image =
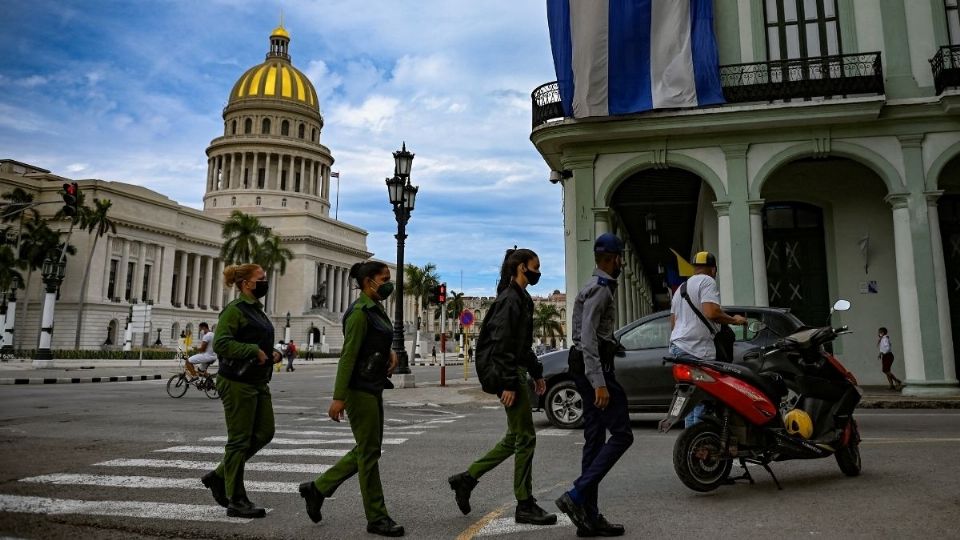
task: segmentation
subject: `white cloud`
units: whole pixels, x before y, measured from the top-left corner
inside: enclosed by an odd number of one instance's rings
[[[400,101],[396,98],[379,95],[375,95],[367,98],[361,105],[354,107],[347,105],[341,105],[334,109],[330,117],[330,121],[335,122],[347,127],[356,129],[367,130],[377,133],[382,132],[394,116]]]

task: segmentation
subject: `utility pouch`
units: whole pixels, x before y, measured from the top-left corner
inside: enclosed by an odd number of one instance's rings
[[[578,375],[583,376],[585,373],[585,367],[583,353],[580,349],[576,347],[569,348],[568,363],[569,372],[573,375]]]
[[[377,382],[386,376],[386,359],[384,355],[379,352],[375,352],[361,361],[358,372],[358,376],[363,380],[369,382]]]

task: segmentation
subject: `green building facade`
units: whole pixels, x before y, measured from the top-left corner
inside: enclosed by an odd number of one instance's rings
[[[840,338],[835,350],[863,384],[884,384],[877,355],[877,327],[889,328],[897,361],[893,368],[907,383],[905,395],[960,393],[956,374],[960,347],[960,90],[960,28],[956,0],[714,0],[715,24],[726,105],[706,108],[656,111],[617,117],[563,118],[555,82],[534,90],[532,141],[563,187],[568,315],[576,292],[593,270],[592,242],[596,235],[611,230],[627,241],[627,266],[617,298],[620,324],[669,307],[669,280],[676,252],[686,258],[703,248],[718,254],[721,297],[725,305],[766,305],[788,307],[809,325],[823,324],[834,299],[849,298],[854,308],[833,318],[833,324],[847,324],[855,333]]]

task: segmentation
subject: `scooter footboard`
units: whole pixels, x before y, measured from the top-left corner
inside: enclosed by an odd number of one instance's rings
[[[706,393],[701,390],[694,385],[682,383],[676,385],[673,399],[667,413],[667,415],[659,424],[659,432],[666,433],[679,421],[683,419],[692,412],[694,407],[708,397]]]

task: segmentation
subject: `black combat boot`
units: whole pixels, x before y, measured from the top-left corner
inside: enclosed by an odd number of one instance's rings
[[[466,471],[452,476],[448,479],[451,489],[455,491],[455,497],[458,507],[464,515],[469,514],[471,510],[469,499],[472,491],[479,482],[471,476]]]
[[[557,523],[557,514],[548,513],[536,504],[536,499],[532,497],[524,501],[518,501],[515,513],[515,522],[519,524],[548,525],[552,525]]]
[[[210,471],[201,478],[202,484],[210,490],[213,497],[219,505],[226,508],[229,504],[229,500],[226,494],[225,484],[224,479],[216,475],[215,471]]]
[[[405,532],[403,527],[399,525],[388,516],[374,522],[369,522],[367,526],[367,532],[370,533],[382,536],[391,537],[397,537],[404,536]]]
[[[570,518],[573,523],[577,528],[577,533],[580,537],[583,530],[582,536],[595,536],[595,530],[594,528],[595,522],[590,519],[584,506],[574,501],[568,491],[555,501],[556,506]]]
[[[227,507],[227,514],[229,517],[252,518],[262,518],[266,516],[266,512],[264,508],[255,505],[244,495],[231,499]]]
[[[301,497],[305,499],[306,509],[308,516],[315,523],[322,521],[321,509],[325,498],[323,494],[318,491],[313,481],[299,484],[299,492]]]
[[[612,537],[625,535],[625,527],[621,524],[613,524],[608,522],[601,513],[593,523],[593,531],[577,528],[577,537]]]

